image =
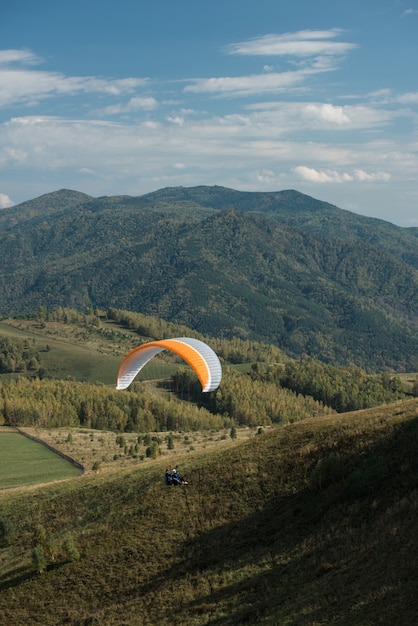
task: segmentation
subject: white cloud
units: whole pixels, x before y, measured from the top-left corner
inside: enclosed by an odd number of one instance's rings
[[[257,174],[257,180],[261,183],[271,183],[275,181],[276,179],[275,173],[271,170],[267,169],[262,169],[264,170],[260,170]]]
[[[321,170],[317,170],[303,166],[297,166],[293,171],[302,179],[310,182],[319,183],[339,183],[352,181],[353,177],[346,173],[341,174],[336,171],[329,170],[325,171]]]
[[[183,116],[178,115],[176,116],[167,116],[167,121],[175,125],[182,126],[184,125],[185,119]]]
[[[418,104],[418,92],[410,92],[412,93],[408,93],[402,94],[397,97],[397,101],[402,104],[408,104],[406,105],[414,104]]]
[[[144,85],[148,79],[131,78],[117,79],[108,79],[91,76],[67,76],[58,72],[39,71],[30,69],[9,67],[11,62],[18,63],[24,65],[33,64],[41,61],[34,54],[29,51],[3,50],[0,56],[0,83],[2,87],[0,94],[0,107],[12,106],[19,103],[32,106],[47,98],[62,96],[74,96],[81,93],[98,93],[116,96],[131,93],[140,86]]]
[[[20,50],[14,49],[8,49],[4,50],[0,50],[0,65],[8,65],[14,63],[24,63],[30,65],[34,65],[42,63],[42,59],[31,51],[24,49]]]
[[[390,180],[391,176],[388,172],[379,172],[369,173],[362,170],[358,169],[354,170],[354,171],[354,178],[359,181],[366,182],[387,182]]]
[[[141,97],[137,96],[130,99],[127,103],[123,104],[122,103],[105,107],[97,111],[97,113],[105,115],[114,115],[126,113],[134,113],[141,110],[148,111],[154,110],[158,107],[158,103],[156,99],[152,97]]]
[[[249,55],[282,56],[293,57],[298,60],[299,68],[288,71],[276,72],[271,64],[264,64],[262,73],[236,77],[230,76],[193,79],[185,88],[184,92],[209,93],[239,96],[266,93],[276,93],[293,88],[302,83],[311,75],[336,69],[335,58],[340,56],[355,48],[356,44],[332,41],[336,37],[342,32],[337,29],[321,31],[312,31],[308,30],[279,35],[272,34],[227,46],[224,50],[230,55]]]
[[[303,70],[290,71],[278,73],[274,72],[244,76],[232,77],[222,77],[202,79],[194,79],[193,83],[184,88],[184,92],[205,93],[211,93],[238,96],[242,96],[265,93],[277,93],[289,90],[304,81],[308,74],[314,73],[314,70],[305,69]]]
[[[0,193],[0,209],[2,209],[10,207],[14,205],[14,203],[7,195]]]
[[[247,105],[246,109],[253,124],[257,125],[257,129],[270,127],[270,134],[279,133],[289,135],[293,132],[327,130],[342,132],[353,131],[359,129],[373,130],[390,124],[390,122],[400,115],[399,111],[364,105],[352,106],[339,106],[328,103],[314,102],[282,101],[277,100],[268,102],[259,102]],[[410,116],[409,112],[405,112],[405,116]]]
[[[351,120],[344,107],[338,106],[334,106],[330,104],[323,104],[319,105],[315,104],[308,104],[302,108],[302,117],[308,120],[324,122],[339,126],[351,124]]]
[[[156,166],[159,171],[166,167],[172,169],[172,163],[193,163],[195,170],[205,172],[211,169],[221,172],[225,169],[248,170],[259,172],[260,180],[273,182],[276,169],[288,171],[293,167],[300,166],[296,171],[298,178],[320,180],[324,182],[371,179],[370,171],[381,172],[399,169],[404,176],[413,176],[418,162],[411,147],[410,153],[398,151],[396,144],[378,142],[358,145],[312,141],[308,131],[313,122],[303,117],[304,104],[288,103],[279,107],[240,114],[192,119],[178,113],[159,121],[147,120],[142,123],[78,120],[66,120],[51,116],[33,116],[14,118],[0,126],[0,167],[24,167],[35,172],[39,168],[51,170],[63,168],[75,168],[79,172],[104,172],[116,178],[134,175],[140,161],[143,172],[149,175]],[[302,131],[303,138],[292,138],[292,131]],[[309,161],[315,169],[309,170],[299,164]],[[337,107],[328,117],[340,119]],[[326,121],[330,128],[346,127]],[[382,181],[384,176],[374,177]]]
[[[235,55],[293,56],[298,57],[327,56],[334,56],[344,54],[356,47],[356,44],[331,41],[336,37],[341,34],[341,29],[331,29],[329,30],[304,30],[293,33],[277,34],[271,34],[241,42],[228,45],[225,49],[228,54]]]
[[[418,104],[418,92],[410,92],[395,94],[393,90],[387,89],[382,89],[371,93],[367,96],[378,105],[395,104],[399,103],[400,104],[411,105]]]
[[[99,93],[117,96],[131,92],[145,83],[147,79],[137,79],[133,78],[112,80],[93,77],[68,77],[59,73],[21,70],[0,70],[0,82],[4,88],[0,93],[0,106],[5,107],[21,103],[31,106],[46,98],[61,96],[72,96],[82,93]]]
[[[338,183],[338,184],[356,181],[363,182],[387,182],[391,179],[390,174],[383,172],[368,173],[359,169],[354,170],[351,174],[347,172],[339,172],[335,170],[319,170],[303,166],[297,166],[292,170],[303,180],[314,183]]]

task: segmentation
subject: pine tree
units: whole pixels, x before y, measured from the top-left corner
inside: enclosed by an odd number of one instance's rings
[[[65,536],[64,535],[63,548],[64,554],[69,561],[77,561],[80,557],[80,553],[75,543],[74,538],[71,532],[67,532]]]
[[[47,561],[42,547],[40,544],[36,544],[32,552],[32,562],[37,572],[41,574],[46,570],[47,566]]]

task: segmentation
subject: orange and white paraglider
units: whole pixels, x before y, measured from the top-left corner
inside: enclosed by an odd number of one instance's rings
[[[135,348],[128,353],[122,361],[119,368],[116,388],[120,390],[127,389],[139,372],[155,355],[164,350],[168,350],[178,355],[194,370],[202,386],[202,392],[209,392],[214,390],[219,386],[222,376],[222,368],[218,357],[211,347],[198,339],[185,337],[166,339],[149,342]]]

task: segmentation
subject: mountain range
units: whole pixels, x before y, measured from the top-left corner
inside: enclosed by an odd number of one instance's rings
[[[373,371],[418,371],[418,228],[402,228],[384,221],[357,215],[293,190],[274,192],[244,192],[218,187],[168,188],[137,197],[121,196],[95,198],[77,191],[60,190],[0,211],[0,314],[5,317],[29,314],[43,307],[106,308],[110,306],[156,316],[187,326],[207,336],[238,337],[275,344],[294,357],[305,353],[335,364],[355,365]]]

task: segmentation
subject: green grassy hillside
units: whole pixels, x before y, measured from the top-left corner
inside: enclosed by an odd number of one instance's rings
[[[418,617],[415,600],[418,569],[416,555],[418,546],[417,491],[418,465],[418,400],[414,399],[379,409],[311,419],[271,431],[220,450],[199,451],[171,458],[189,478],[190,484],[187,488],[168,488],[163,484],[161,463],[156,461],[143,468],[89,476],[47,487],[13,490],[0,493],[0,615],[7,626],[71,624],[75,626],[100,625],[183,626],[252,624],[321,625],[416,625]],[[30,557],[35,543],[56,546],[44,572],[39,575]]]
[[[64,379],[68,377],[78,381],[101,382],[107,385],[115,385],[116,377],[119,364],[124,355],[133,345],[133,335],[127,331],[123,331],[115,325],[109,324],[109,338],[104,331],[102,338],[99,332],[93,333],[91,329],[84,328],[79,325],[58,323],[40,324],[36,318],[28,320],[12,320],[0,322],[0,336],[30,342],[39,353],[42,372],[49,377]],[[23,375],[22,371],[15,374]]]

